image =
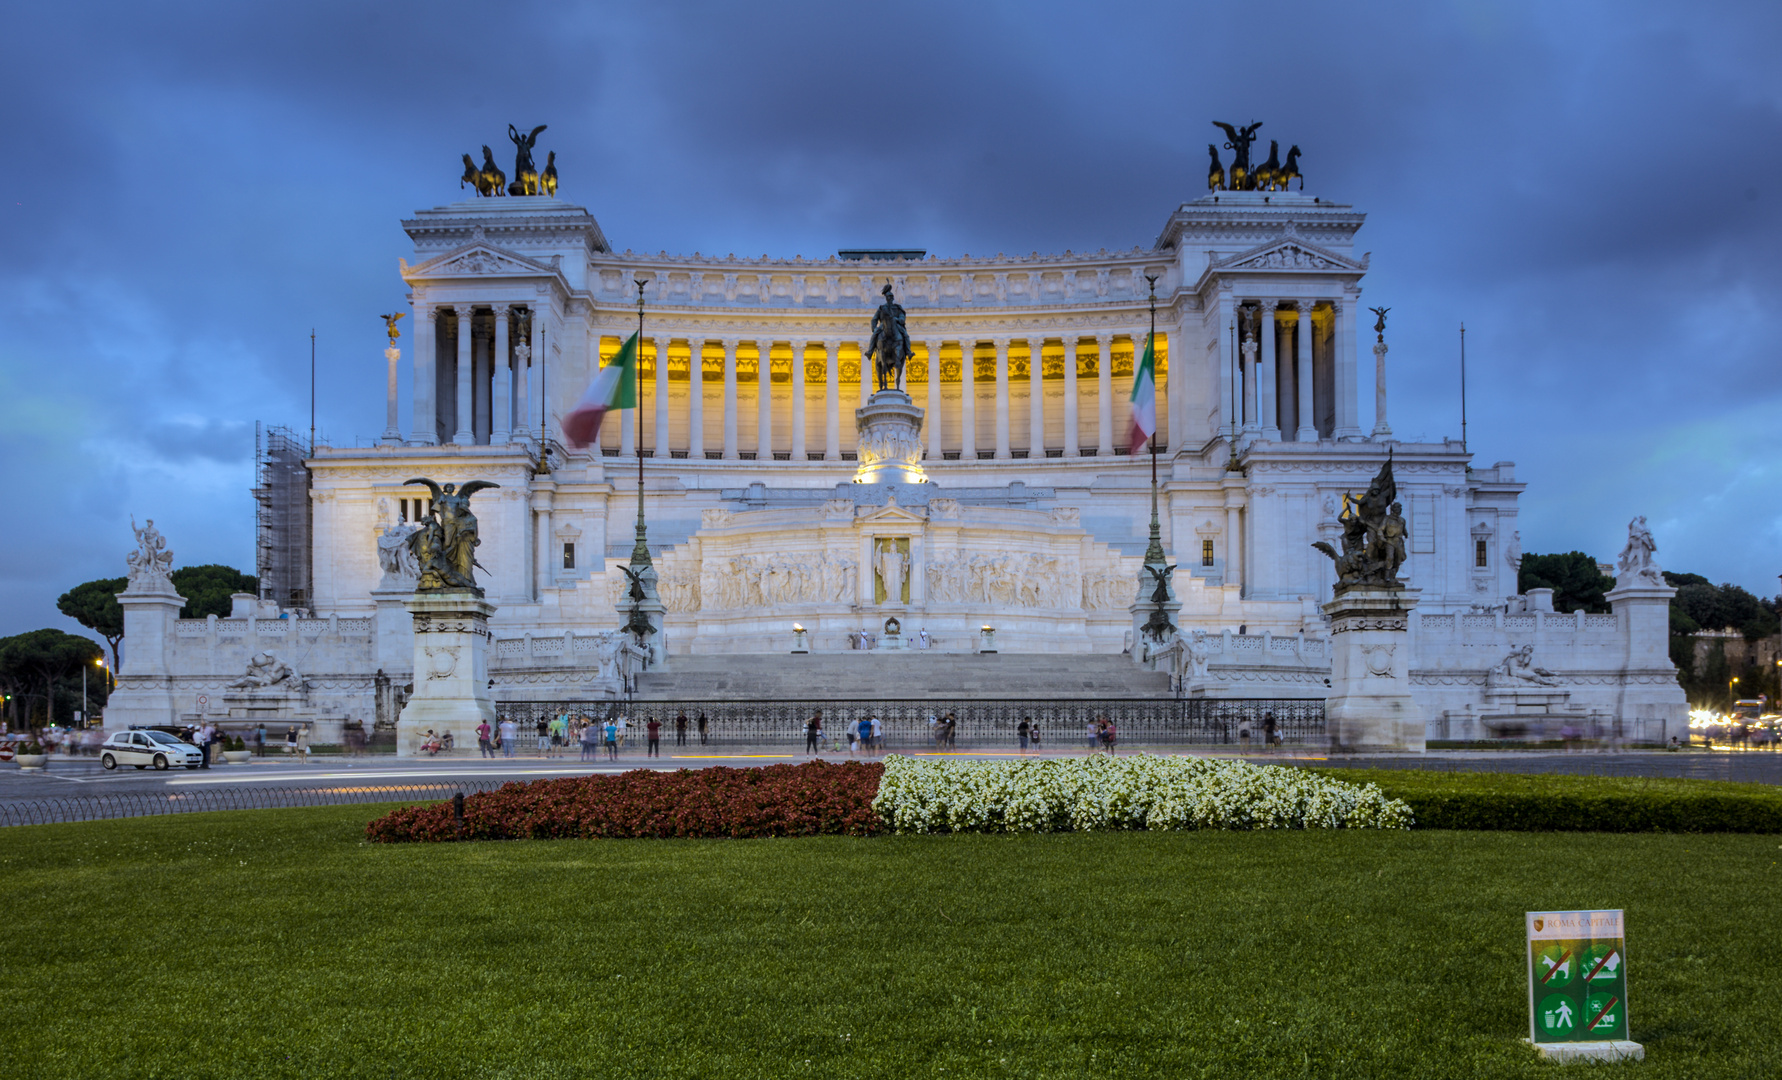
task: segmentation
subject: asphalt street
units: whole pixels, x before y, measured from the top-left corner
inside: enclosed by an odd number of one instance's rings
[[[665,747],[661,758],[647,758],[639,749],[626,751],[618,762],[580,760],[579,750],[555,757],[521,756],[510,758],[419,758],[318,756],[304,763],[273,755],[242,765],[220,765],[208,770],[102,770],[96,758],[53,758],[42,771],[27,771],[12,763],[0,765],[0,803],[127,793],[164,795],[225,787],[278,786],[351,792],[374,788],[473,780],[486,783],[618,772],[640,768],[701,768],[719,765],[746,767],[808,760],[809,756],[779,747],[694,747]],[[1674,777],[1782,784],[1782,752],[1717,750],[1601,752],[1433,752],[1423,755],[1327,755],[1288,748],[1269,753],[1240,754],[1206,747],[1144,747],[1142,751],[1242,758],[1256,762],[1324,766]],[[1016,751],[965,748],[945,756],[967,759],[1013,758]],[[1082,749],[1047,748],[1042,757],[1076,756]],[[847,754],[823,754],[826,760],[847,760]]]

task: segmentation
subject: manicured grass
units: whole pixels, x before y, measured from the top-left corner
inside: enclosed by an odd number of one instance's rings
[[[366,844],[363,824],[385,808],[366,806],[217,814],[0,830],[0,900],[11,924],[0,967],[5,1076],[22,1077],[1453,1077],[1552,1076],[1525,1046],[1523,910],[1619,906],[1628,909],[1631,1031],[1649,1050],[1642,1078],[1774,1076],[1773,1010],[1782,962],[1772,929],[1782,875],[1777,837],[1360,831],[835,837],[740,841],[562,841],[409,845]]]
[[[1419,827],[1445,829],[1709,833],[1718,832],[1782,833],[1782,788],[1764,784],[1667,778],[1637,778],[1398,769],[1314,769],[1337,779],[1378,784],[1385,795],[1410,803]]]

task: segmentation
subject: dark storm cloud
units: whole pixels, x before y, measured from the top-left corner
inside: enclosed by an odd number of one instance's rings
[[[31,527],[9,531],[0,582],[4,633],[50,621],[51,600],[70,583],[119,570],[129,514],[154,515],[184,562],[252,563],[252,421],[308,427],[309,331],[317,331],[321,428],[339,445],[382,429],[381,325],[374,316],[406,303],[394,260],[408,251],[398,220],[413,209],[458,199],[459,153],[509,152],[505,125],[547,123],[567,196],[590,207],[617,248],[822,257],[845,245],[908,245],[975,255],[1149,246],[1173,205],[1200,192],[1211,119],[1265,121],[1262,136],[1302,146],[1309,190],[1370,213],[1359,247],[1374,252],[1366,302],[1392,306],[1392,421],[1398,434],[1458,435],[1457,325],[1469,325],[1471,446],[1482,463],[1513,458],[1525,480],[1523,548],[1613,554],[1633,513],[1651,515],[1664,564],[1772,592],[1782,538],[1778,265],[1782,10],[1771,4],[1471,3],[1363,5],[773,4],[44,4],[12,13],[0,49],[0,110],[14,155],[0,187],[0,450]]]

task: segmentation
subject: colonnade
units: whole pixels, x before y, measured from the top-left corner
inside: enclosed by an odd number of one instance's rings
[[[523,305],[417,305],[413,352],[413,418],[409,444],[502,445],[535,429],[539,388],[535,381],[532,358],[540,353],[542,320],[533,317],[533,310]],[[397,414],[395,378],[388,388],[391,429]],[[448,342],[455,345],[449,355],[444,349]]]
[[[1226,425],[1262,439],[1306,442],[1334,438],[1359,438],[1361,434],[1356,415],[1354,337],[1352,302],[1345,300],[1281,300],[1265,298],[1226,300],[1228,318],[1237,335],[1235,369],[1242,383],[1234,389],[1227,371],[1223,377],[1226,393],[1220,407]],[[1322,337],[1314,330],[1320,318],[1327,320]]]
[[[841,461],[852,456],[853,424],[846,412],[864,404],[877,387],[860,343],[852,339],[707,338],[667,331],[643,342],[643,364],[650,373],[645,383],[646,452],[659,458]],[[1110,456],[1124,451],[1131,373],[1114,376],[1115,351],[1143,351],[1144,331],[1090,337],[965,339],[914,335],[905,384],[925,412],[924,443],[927,460]],[[630,410],[625,412],[616,433],[602,433],[608,453],[635,454],[637,434]],[[1159,446],[1167,445],[1167,341],[1158,334]],[[1093,429],[1084,433],[1079,368],[1093,372],[1096,408]],[[717,445],[708,445],[706,409],[722,408],[722,424],[713,431]],[[993,392],[981,395],[993,422],[979,426],[980,382],[993,381]],[[598,362],[608,361],[619,345],[617,337],[599,342]],[[1025,424],[1014,424],[1016,399],[1022,389],[1027,397]],[[709,401],[705,384],[721,370],[722,390]],[[1060,390],[1056,408],[1047,409],[1047,385]],[[742,432],[739,419],[754,410],[753,432]],[[857,382],[840,378],[844,365],[858,371]],[[1048,355],[1062,377],[1045,378]],[[671,380],[671,367],[678,374],[685,355],[685,377]],[[751,353],[755,390],[748,392]],[[993,373],[988,381],[980,376],[980,363]]]

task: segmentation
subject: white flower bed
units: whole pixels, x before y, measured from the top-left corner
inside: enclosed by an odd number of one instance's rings
[[[1238,761],[1140,754],[1120,757],[1097,755],[1082,758],[972,762],[890,756],[873,806],[895,832],[998,832],[1127,829],[1410,828],[1413,818],[1408,804],[1385,797],[1376,785],[1336,781],[1298,768],[1254,765]]]

